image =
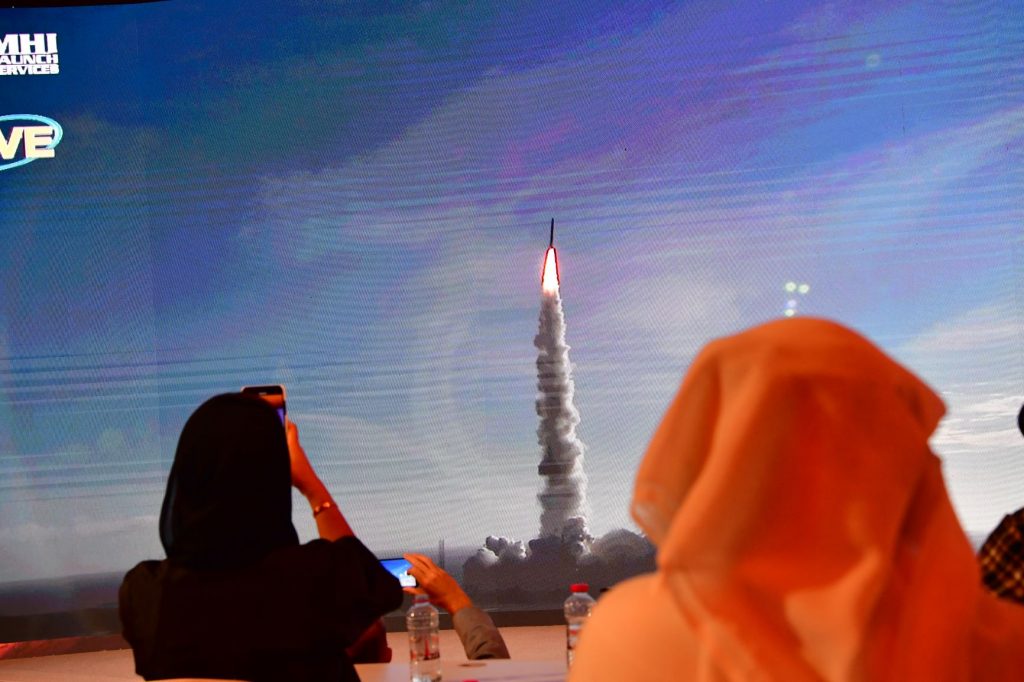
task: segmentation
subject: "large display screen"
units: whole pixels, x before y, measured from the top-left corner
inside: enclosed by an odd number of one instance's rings
[[[602,2],[192,2],[0,11],[0,618],[111,606],[121,574],[141,559],[163,557],[156,523],[176,440],[188,415],[209,396],[253,384],[283,384],[308,454],[357,533],[381,558],[419,550],[444,563],[487,607],[557,604],[580,572],[600,585],[651,567],[651,550],[627,514],[633,476],[649,437],[696,351],[710,339],[782,315],[825,315],[858,329],[937,388],[950,410],[934,438],[961,521],[976,542],[1024,500],[1024,445],[1014,423],[1024,392],[1023,197],[1024,193],[1024,15],[1012,3],[876,1]],[[294,519],[303,539],[316,537],[305,503],[296,498]],[[550,244],[557,250],[557,273],[541,277]],[[537,567],[555,559],[571,569],[555,574]],[[96,630],[84,619],[69,629]]]

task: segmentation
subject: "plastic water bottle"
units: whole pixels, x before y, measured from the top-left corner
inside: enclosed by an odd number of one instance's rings
[[[572,666],[574,654],[580,633],[592,610],[595,600],[588,594],[589,586],[585,583],[571,584],[571,594],[564,603],[564,611],[567,627],[567,665]]]
[[[407,614],[406,619],[410,650],[410,682],[439,682],[442,678],[442,672],[439,648],[439,617],[437,609],[430,603],[427,595],[418,594]]]

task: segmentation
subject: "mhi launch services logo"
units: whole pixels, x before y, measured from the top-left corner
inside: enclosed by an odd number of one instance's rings
[[[59,143],[63,135],[62,127],[53,119],[43,116],[31,114],[0,115],[0,171],[6,170],[27,164],[42,158],[54,158],[55,148]]]
[[[0,38],[0,76],[25,75],[55,75],[59,73],[59,63],[56,33],[35,33],[33,34],[7,34]]]

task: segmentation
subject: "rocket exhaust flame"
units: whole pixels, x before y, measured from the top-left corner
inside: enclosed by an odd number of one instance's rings
[[[547,249],[545,257],[541,280],[542,290],[545,294],[550,294],[558,292],[560,280],[559,275],[557,255],[557,250],[552,246]]]
[[[554,220],[552,217],[550,229],[549,246],[545,255],[541,278],[542,291],[546,294],[556,293],[559,288],[560,279],[558,263],[557,250],[553,245],[554,235]]]

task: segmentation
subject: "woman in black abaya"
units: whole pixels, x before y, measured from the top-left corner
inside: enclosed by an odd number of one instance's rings
[[[346,650],[384,614],[400,606],[402,594],[399,584],[356,537],[310,465],[291,421],[283,427],[275,410],[261,399],[239,393],[214,396],[195,411],[181,433],[160,516],[160,536],[168,558],[162,561],[144,561],[127,573],[120,590],[120,612],[125,639],[132,645],[137,672],[147,680],[183,677],[200,677],[259,681],[358,680]],[[304,494],[314,514],[321,538],[301,546],[291,521],[291,485]]]

